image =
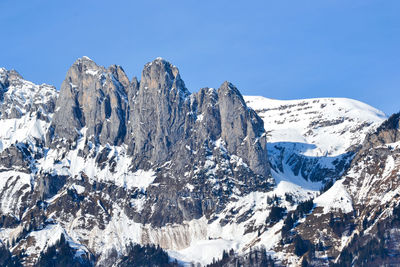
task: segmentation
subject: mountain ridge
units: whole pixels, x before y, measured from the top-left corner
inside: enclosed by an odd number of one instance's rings
[[[229,82],[224,82],[218,90],[204,88],[195,93],[188,91],[175,66],[160,58],[146,64],[139,82],[135,77],[130,81],[120,66],[113,65],[106,69],[84,56],[75,62],[70,69],[59,93],[52,87],[35,85],[15,76],[19,82],[13,85],[0,79],[1,90],[34,88],[34,92],[44,92],[44,97],[30,93],[25,100],[38,99],[37,105],[19,104],[25,108],[19,117],[1,118],[6,133],[0,132],[4,144],[0,157],[0,209],[2,216],[0,222],[0,239],[14,255],[21,258],[25,265],[34,265],[40,256],[62,233],[66,241],[82,262],[104,266],[117,262],[126,254],[131,243],[160,245],[183,264],[200,263],[204,265],[222,256],[222,251],[233,249],[238,256],[245,255],[252,248],[264,246],[277,264],[293,264],[302,257],[293,252],[294,239],[283,234],[287,218],[296,213],[305,202],[315,198],[314,209],[302,219],[316,225],[318,216],[325,217],[340,206],[346,214],[354,211],[354,193],[348,191],[344,178],[368,147],[376,131],[387,131],[386,126],[378,127],[387,118],[378,110],[354,100],[326,99],[279,101],[242,96],[237,88]],[[301,222],[291,231],[306,239],[310,236]],[[20,134],[8,130],[10,123],[21,125]],[[319,189],[329,183],[334,185],[320,196]],[[9,107],[4,100],[2,106],[8,112],[14,105],[11,100]],[[35,131],[28,130],[26,121],[33,121]],[[340,249],[327,249],[327,253],[337,256]],[[325,262],[315,256],[310,262],[320,264]],[[56,230],[58,234],[49,241],[48,233]],[[303,121],[301,128],[295,121],[301,117]],[[324,142],[331,135],[331,147]],[[309,241],[314,244],[318,240],[314,237]],[[280,242],[292,242],[282,247]]]

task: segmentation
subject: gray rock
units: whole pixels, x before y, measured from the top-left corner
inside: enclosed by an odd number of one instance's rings
[[[24,146],[13,145],[3,150],[0,154],[0,164],[1,168],[0,171],[5,170],[3,169],[14,170],[19,170],[23,172],[29,173],[30,171],[29,167],[30,165],[29,153]]]
[[[220,139],[226,143],[228,152],[244,159],[255,173],[266,176],[270,175],[266,149],[266,140],[262,121],[255,112],[247,107],[239,91],[232,84],[225,82],[217,92],[212,89],[203,89],[191,96],[181,79],[177,68],[164,60],[157,59],[145,66],[139,88],[133,102],[130,107],[131,111],[128,126],[128,134],[126,138],[138,168],[148,168],[153,165],[162,164],[173,158],[177,165],[191,157],[187,147],[196,150],[203,146],[204,142],[215,141]],[[185,166],[176,166],[179,170]]]
[[[114,65],[107,69],[99,66],[86,57],[76,61],[69,70],[61,88],[56,110],[49,133],[50,146],[54,147],[58,144],[74,144],[85,128],[86,140],[103,145],[127,145],[128,153],[132,158],[131,170],[152,169],[158,174],[155,181],[158,185],[147,189],[145,207],[139,215],[132,207],[126,207],[127,214],[139,222],[160,226],[206,216],[211,219],[212,215],[222,210],[234,194],[242,195],[255,191],[269,191],[272,186],[267,156],[266,139],[263,122],[253,110],[247,107],[245,101],[237,88],[229,82],[224,82],[218,90],[206,88],[201,89],[198,93],[190,94],[180,76],[178,69],[170,63],[160,58],[145,65],[139,83],[135,77],[130,83],[121,67]],[[109,149],[98,150],[86,148],[78,154],[84,158],[95,157],[99,168],[104,169],[108,163],[112,169],[113,159],[108,158]],[[188,191],[186,184],[194,186],[193,191]]]
[[[74,143],[80,136],[80,131],[86,126],[86,134],[94,143],[118,145],[122,143],[125,137],[126,131],[126,121],[127,97],[126,90],[129,89],[129,81],[121,67],[117,66],[111,66],[108,70],[99,66],[87,57],[83,57],[75,62],[69,70],[60,90],[60,95],[57,101],[55,114],[48,134],[49,146],[55,139],[62,140],[67,143]]]
[[[400,112],[392,115],[378,127],[376,131],[370,133],[366,136],[364,141],[361,147],[355,157],[353,161],[356,162],[363,158],[367,154],[370,149],[387,144],[394,143],[400,141]]]
[[[269,174],[269,170],[266,146],[266,137],[262,119],[251,109],[247,107],[243,97],[235,86],[228,82],[224,82],[218,91],[219,105],[221,120],[221,138],[226,142],[228,151],[246,160],[250,167],[255,173],[266,176]]]
[[[218,91],[211,89],[203,89],[199,92],[191,95],[186,88],[177,68],[160,57],[144,66],[140,83],[135,78],[130,82],[121,67],[114,65],[107,69],[97,65],[91,60],[85,57],[76,61],[69,70],[60,90],[60,95],[57,101],[56,110],[48,135],[49,145],[53,146],[61,141],[72,144],[79,138],[83,128],[87,128],[86,137],[98,144],[119,145],[123,143],[128,145],[129,154],[133,156],[133,169],[147,169],[161,165],[170,160],[174,160],[176,173],[182,174],[188,159],[195,160],[187,148],[198,150],[207,142],[220,140],[224,142],[229,153],[241,157],[255,173],[267,177],[269,172],[263,123],[253,110],[247,107],[239,91],[232,84],[225,82]]]
[[[148,168],[154,164],[160,164],[168,160],[175,144],[181,142],[185,139],[185,131],[186,115],[189,110],[189,93],[180,77],[178,69],[174,66],[164,60],[159,58],[152,62],[145,65],[142,75],[140,85],[133,100],[130,98],[130,114],[128,126],[128,133],[126,140],[138,168]],[[137,88],[137,83],[133,81],[133,88]]]

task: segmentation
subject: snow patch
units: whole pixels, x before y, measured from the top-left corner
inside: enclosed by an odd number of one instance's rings
[[[85,187],[80,185],[73,184],[71,187],[71,188],[75,189],[78,194],[80,195],[84,193],[85,191]]]
[[[64,229],[58,224],[53,225],[47,225],[44,229],[32,232],[28,235],[27,240],[31,237],[34,239],[35,245],[33,246],[29,246],[26,251],[27,255],[38,254],[42,251],[46,251],[49,247],[55,244],[60,240],[61,234],[64,234],[65,239],[68,243],[70,247],[76,250],[76,254],[77,256],[88,253],[88,250],[84,246],[73,241],[70,236],[68,236]]]
[[[85,71],[85,73],[90,75],[95,76],[99,73],[99,70],[89,69]]]
[[[341,209],[344,213],[348,213],[353,211],[352,199],[343,184],[344,178],[335,182],[333,186],[327,191],[315,199],[314,202],[317,206],[324,208],[324,213],[328,213],[328,212]]]

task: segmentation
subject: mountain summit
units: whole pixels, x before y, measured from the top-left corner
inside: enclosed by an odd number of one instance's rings
[[[398,164],[398,114],[387,119],[382,112],[355,100],[333,98],[281,101],[258,97],[243,96],[231,82],[224,82],[218,89],[204,88],[195,93],[190,93],[180,75],[178,68],[164,59],[158,58],[144,66],[140,80],[129,80],[122,67],[115,64],[105,69],[86,56],[73,62],[58,92],[50,85],[37,85],[25,80],[16,72],[0,68],[0,254],[0,265],[45,266],[55,264],[78,266],[128,266],[142,261],[146,264],[171,266],[197,264],[219,266],[258,266],[307,264],[314,266],[338,264],[351,265],[398,263],[400,258],[397,252],[399,223]],[[368,253],[379,248],[379,255]]]
[[[98,262],[108,261],[108,253],[113,249],[124,250],[130,242],[159,244],[166,248],[183,248],[192,242],[190,237],[182,238],[186,232],[179,233],[168,225],[182,225],[185,221],[202,220],[202,224],[225,218],[218,215],[231,201],[255,191],[266,192],[272,189],[273,184],[267,158],[266,137],[262,121],[254,111],[247,107],[243,97],[234,85],[226,81],[218,90],[205,88],[193,94],[187,90],[177,68],[168,62],[159,58],[145,65],[140,82],[134,79],[130,82],[121,66],[114,65],[107,68],[98,65],[86,56],[77,60],[68,71],[56,101],[40,131],[45,142],[26,142],[29,138],[21,139],[9,147],[4,153],[18,153],[7,162],[3,160],[2,164],[9,167],[9,171],[3,172],[4,178],[3,196],[7,196],[7,208],[3,207],[3,228],[11,229],[20,225],[29,225],[29,231],[14,234],[19,238],[31,238],[38,249],[30,252],[26,261],[35,262],[44,248],[32,234],[40,235],[57,228],[69,240],[79,237],[86,259],[99,254]],[[120,223],[137,225],[136,233],[118,245],[112,241],[108,247],[100,246],[102,238],[109,234],[126,235],[116,228]],[[30,245],[21,241],[13,251],[28,250]],[[3,77],[2,88],[9,91],[10,83]],[[18,164],[22,167],[21,174],[15,173]],[[44,204],[35,208],[28,203],[40,203]],[[29,119],[35,118],[37,113],[29,112]],[[97,219],[87,221],[87,215]],[[26,82],[19,77],[22,83],[21,90]],[[98,231],[106,231],[100,236]],[[5,185],[15,183],[12,187]],[[70,216],[77,217],[71,221]]]

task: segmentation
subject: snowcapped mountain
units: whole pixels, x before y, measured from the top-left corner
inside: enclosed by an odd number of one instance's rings
[[[41,85],[37,85],[25,80],[14,70],[8,71],[0,67],[0,98],[1,102],[0,125],[0,150],[4,150],[11,145],[19,141],[31,143],[37,140],[44,140],[44,135],[53,115],[55,107],[55,103],[58,94],[55,87],[45,84]]]
[[[319,190],[327,181],[338,179],[347,168],[357,149],[362,143],[366,134],[377,128],[386,118],[385,114],[370,106],[356,100],[340,98],[322,98],[295,100],[277,100],[256,96],[245,96],[246,104],[255,110],[263,120],[267,135],[269,159],[275,180],[288,180],[307,188]]]
[[[340,155],[346,153],[354,146],[360,145],[363,141],[367,133],[381,124],[386,119],[386,115],[382,112],[364,103],[355,100],[343,98],[321,98],[294,100],[278,100],[257,96],[244,96],[248,106],[255,110],[264,121],[264,126],[267,130],[268,140],[269,144],[286,142],[304,144],[311,144],[302,154],[312,157],[330,156],[331,157]]]
[[[182,266],[197,263],[204,265],[222,257],[224,251],[232,251],[223,258],[225,266],[233,266],[238,261],[248,266],[248,259],[260,255],[266,261],[284,265],[294,265],[301,259],[317,265],[332,263],[333,258],[346,262],[339,255],[348,245],[356,232],[356,213],[375,211],[376,201],[392,189],[391,208],[395,206],[395,155],[378,164],[372,151],[385,149],[385,155],[395,153],[398,141],[391,121],[381,124],[386,118],[382,112],[355,100],[332,98],[279,101],[262,97],[242,96],[237,88],[229,82],[223,83],[219,89],[204,88],[196,93],[190,93],[181,78],[177,67],[160,58],[145,65],[140,80],[127,78],[122,67],[114,65],[107,68],[98,65],[89,58],[83,57],[75,62],[69,70],[59,92],[52,86],[31,84],[14,71],[0,70],[1,107],[0,128],[1,151],[0,163],[0,248],[10,252],[16,260],[27,266],[41,265],[43,261],[59,257],[79,266],[125,266],[133,252],[131,244],[158,245]],[[375,176],[358,172],[375,165],[384,172]],[[375,189],[370,185],[385,176],[375,198],[365,200]],[[317,246],[323,236],[322,250],[311,255],[311,248]],[[307,248],[306,252],[298,253],[299,241]],[[343,217],[344,225],[335,226],[335,220]],[[327,192],[320,195],[319,191],[323,186]],[[306,225],[315,225],[311,233]],[[57,256],[57,251],[65,251]]]

